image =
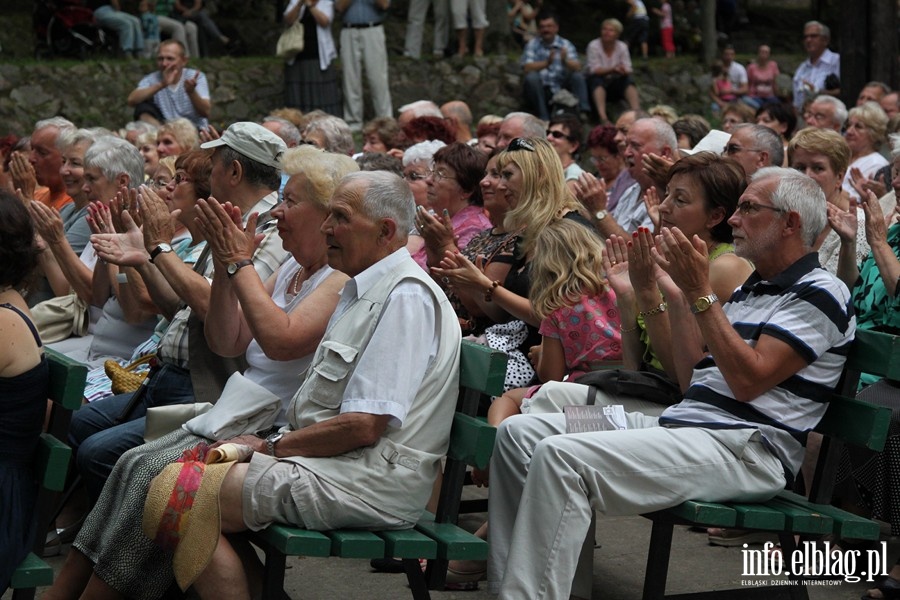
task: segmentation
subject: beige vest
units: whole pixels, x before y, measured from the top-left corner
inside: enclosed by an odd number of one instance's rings
[[[440,459],[446,453],[458,391],[459,352],[461,336],[457,318],[444,293],[412,259],[408,259],[370,289],[341,315],[326,334],[316,352],[306,378],[294,398],[288,411],[292,429],[297,429],[338,416],[347,383],[378,324],[383,305],[393,289],[404,280],[414,279],[425,284],[435,299],[437,328],[440,333],[437,355],[426,374],[401,429],[389,426],[378,443],[337,456],[324,458],[294,457],[288,459],[304,465],[325,481],[387,513],[410,522],[417,521],[425,507],[440,466]],[[408,339],[408,343],[420,345],[422,352],[430,352],[431,340]],[[378,523],[347,523],[342,526],[379,527]]]

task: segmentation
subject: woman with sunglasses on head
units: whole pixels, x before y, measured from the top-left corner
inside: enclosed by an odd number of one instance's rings
[[[549,122],[547,132],[547,139],[557,152],[563,167],[566,184],[572,194],[577,194],[578,178],[584,171],[578,164],[576,160],[582,145],[583,129],[580,119],[575,115],[563,113],[552,117]]]
[[[572,218],[588,228],[593,226],[579,212],[580,205],[565,185],[562,166],[556,152],[547,140],[536,138],[515,138],[497,158],[500,179],[495,192],[510,205],[504,221],[505,230],[521,232],[512,262],[505,277],[491,279],[486,272],[487,257],[477,257],[474,262],[459,252],[445,252],[439,266],[430,269],[446,285],[450,285],[472,314],[484,315],[494,323],[508,324],[519,320],[522,324],[509,338],[517,340],[524,335],[524,340],[509,349],[521,353],[518,368],[514,364],[508,371],[507,387],[520,387],[529,383],[534,373],[525,357],[531,347],[540,343],[539,320],[534,313],[528,298],[530,287],[529,268],[537,238],[548,223],[561,218]]]
[[[427,204],[417,206],[415,218],[416,228],[425,241],[425,245],[411,257],[427,271],[428,266],[437,266],[446,251],[456,252],[465,247],[476,234],[491,228],[491,223],[484,214],[480,183],[483,175],[486,156],[479,151],[464,143],[455,142],[438,150],[433,157],[433,165],[425,178]]]

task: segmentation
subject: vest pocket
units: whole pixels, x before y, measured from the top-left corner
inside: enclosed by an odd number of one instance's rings
[[[314,403],[324,407],[333,409],[339,407],[343,398],[344,380],[354,365],[358,352],[357,348],[332,340],[328,340],[321,343],[324,352],[320,361],[312,367],[314,373],[310,391],[309,398]]]

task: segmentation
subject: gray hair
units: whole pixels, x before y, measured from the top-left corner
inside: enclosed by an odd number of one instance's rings
[[[354,151],[354,143],[352,133],[348,124],[341,118],[329,115],[313,119],[307,126],[304,132],[304,137],[314,132],[321,133],[325,140],[325,145],[323,149],[333,153],[349,155]]]
[[[505,116],[503,120],[506,121],[512,118],[518,118],[522,120],[522,132],[521,136],[526,138],[530,137],[543,138],[547,137],[546,130],[547,126],[545,122],[534,115],[526,112],[511,112]]]
[[[813,103],[821,103],[828,104],[834,107],[834,122],[838,125],[843,126],[848,117],[848,110],[845,104],[839,99],[835,97],[823,94],[818,96],[814,99]]]
[[[673,153],[677,150],[677,137],[672,126],[662,119],[653,117],[637,119],[634,123],[644,122],[652,124],[657,145],[660,149],[667,146],[671,149]]]
[[[429,140],[415,144],[406,150],[404,152],[402,163],[404,167],[416,161],[426,161],[430,166],[433,162],[433,155],[446,145],[443,141],[437,140]]]
[[[429,100],[420,100],[401,106],[398,110],[398,115],[408,111],[412,112],[414,118],[429,116],[445,118],[437,104]]]
[[[76,129],[69,129],[61,130],[56,142],[56,147],[61,151],[78,144],[86,142],[91,144],[99,138],[104,136],[99,135],[93,130],[84,128]]]
[[[402,178],[392,173],[385,171],[363,171],[349,174],[344,177],[342,184],[358,181],[365,182],[366,190],[363,199],[363,204],[367,215],[372,219],[390,218],[395,221],[397,230],[398,239],[405,241],[409,231],[414,227],[414,216],[415,206],[413,194],[407,182]]]
[[[815,20],[805,22],[804,26],[804,30],[808,27],[815,26],[819,28],[821,35],[830,41],[831,35],[830,28],[824,24]]]
[[[819,234],[824,230],[827,220],[826,199],[822,188],[810,177],[793,169],[781,167],[767,167],[757,171],[751,178],[751,182],[757,182],[771,178],[778,178],[778,183],[770,198],[773,206],[788,212],[796,212],[801,217],[801,240],[806,247],[811,248]]]
[[[133,121],[125,124],[124,131],[127,132],[135,131],[140,134],[149,133],[156,133],[157,128],[154,124],[144,121]]]
[[[112,182],[119,175],[125,173],[129,178],[128,188],[136,188],[144,182],[144,160],[139,151],[131,144],[127,140],[113,136],[103,136],[96,139],[85,154],[84,163],[86,168],[98,168],[105,177]]]
[[[267,123],[272,122],[280,125],[279,129],[276,133],[286,144],[289,147],[294,147],[300,144],[302,139],[301,133],[297,126],[286,119],[279,117],[268,116],[263,119],[263,123]]]
[[[892,91],[890,87],[885,83],[880,81],[874,81],[874,80],[867,83],[863,86],[863,89],[868,88],[879,88],[884,94],[888,94]]]
[[[769,166],[782,166],[784,162],[784,146],[780,135],[771,128],[757,124],[746,123],[737,125],[734,129],[733,133],[739,130],[747,129],[752,137],[756,150],[765,151],[769,155]]]
[[[50,118],[37,121],[33,131],[35,132],[47,127],[54,127],[58,128],[60,134],[67,130],[74,129],[77,127],[72,122],[62,117],[57,116]]]

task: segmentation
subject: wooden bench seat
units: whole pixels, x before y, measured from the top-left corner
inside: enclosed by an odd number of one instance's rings
[[[716,503],[689,501],[669,509],[644,515],[653,522],[643,593],[643,600],[658,600],[664,598],[808,598],[807,590],[802,578],[792,574],[784,578],[794,583],[675,595],[666,595],[665,591],[674,525],[721,527],[777,533],[785,557],[796,548],[795,535],[802,540],[817,539],[824,535],[850,539],[877,540],[881,534],[878,523],[830,505],[839,455],[845,443],[879,452],[886,442],[891,410],[847,397],[855,394],[859,373],[866,372],[891,378],[900,377],[900,337],[868,331],[857,331],[839,388],[843,395],[836,394],[831,400],[826,413],[816,430],[824,436],[810,491],[810,499],[786,490],[769,501],[760,503]]]
[[[485,560],[488,554],[488,543],[456,525],[466,466],[487,467],[493,450],[496,430],[474,415],[482,394],[498,395],[502,392],[507,360],[506,354],[463,340],[460,364],[460,390],[457,411],[454,415],[438,506],[435,514],[426,513],[413,529],[368,531],[353,530],[313,531],[277,524],[260,531],[248,534],[248,539],[265,552],[264,598],[286,597],[283,587],[287,556],[359,558],[401,558],[413,598],[419,600],[430,599],[429,589],[443,589],[448,560]],[[429,560],[427,570],[423,573],[419,559]]]

